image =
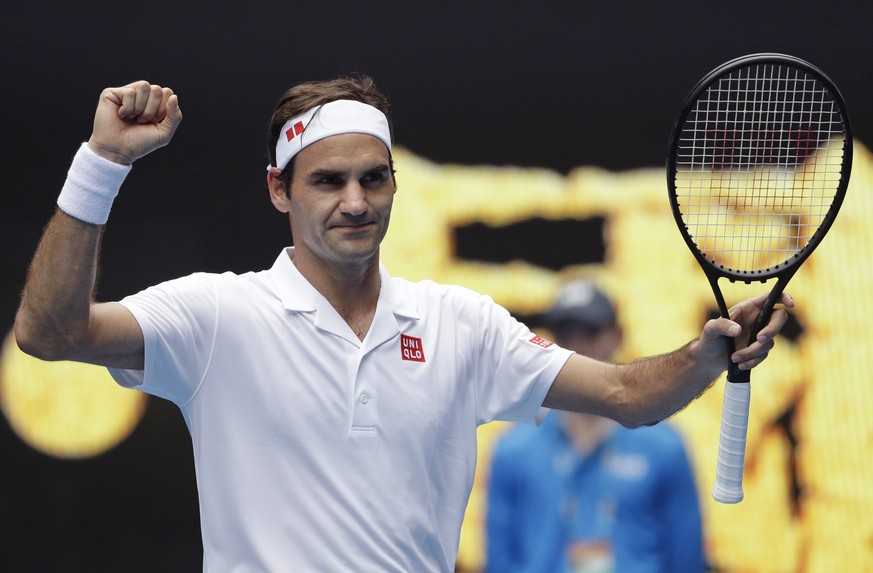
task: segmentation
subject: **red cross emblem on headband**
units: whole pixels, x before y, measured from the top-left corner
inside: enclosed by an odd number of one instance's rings
[[[302,122],[297,122],[290,128],[285,132],[287,139],[289,142],[295,137],[303,133],[304,129]]]

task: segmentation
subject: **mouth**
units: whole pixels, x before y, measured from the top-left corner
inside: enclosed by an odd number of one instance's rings
[[[368,222],[352,223],[345,223],[333,225],[330,227],[336,229],[343,231],[351,232],[360,231],[366,230],[375,225],[375,222],[369,221]]]

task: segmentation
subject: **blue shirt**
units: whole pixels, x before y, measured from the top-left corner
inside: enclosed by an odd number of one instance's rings
[[[632,430],[617,426],[599,447],[585,458],[569,442],[555,413],[551,413],[540,428],[518,425],[501,438],[495,450],[488,493],[487,536],[487,572],[494,573],[613,571],[618,573],[699,572],[705,570],[699,501],[690,465],[680,435],[666,424]]]

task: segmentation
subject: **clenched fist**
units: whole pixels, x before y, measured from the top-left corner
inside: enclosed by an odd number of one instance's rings
[[[101,93],[94,119],[93,131],[88,143],[95,153],[118,164],[128,164],[169,143],[182,119],[178,98],[171,89],[142,81],[138,81],[125,86],[107,88]]]

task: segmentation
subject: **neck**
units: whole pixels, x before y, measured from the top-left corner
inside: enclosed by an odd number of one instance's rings
[[[381,287],[378,253],[362,264],[325,265],[320,261],[295,254],[292,261],[299,271],[312,285],[334,308],[361,340],[365,338],[373,319]]]

